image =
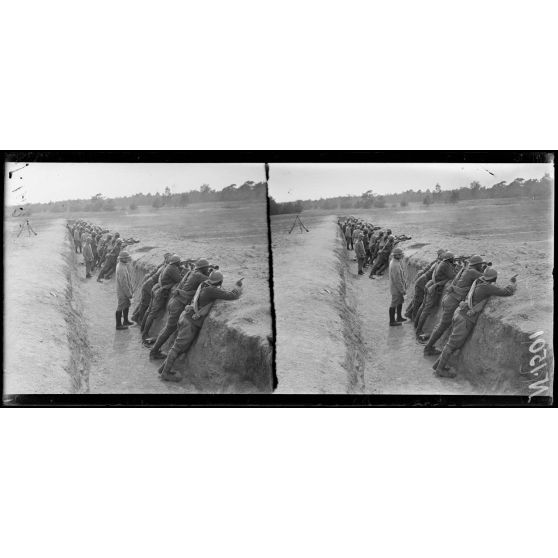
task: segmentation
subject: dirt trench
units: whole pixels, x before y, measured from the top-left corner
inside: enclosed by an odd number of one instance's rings
[[[364,393],[398,394],[509,395],[550,395],[552,391],[553,351],[548,347],[548,367],[536,376],[531,375],[529,362],[533,355],[528,348],[534,341],[528,337],[533,331],[522,331],[512,324],[505,322],[498,309],[498,298],[491,299],[480,318],[473,332],[462,349],[451,358],[450,364],[458,374],[456,378],[439,378],[433,374],[432,365],[436,357],[424,357],[423,351],[424,346],[416,341],[412,324],[408,321],[400,327],[388,327],[388,310],[391,297],[386,273],[374,280],[368,279],[369,267],[365,271],[365,275],[359,277],[353,251],[348,251],[339,231],[337,252],[340,260],[347,268],[346,278],[347,290],[351,294],[350,323],[354,328],[356,314],[356,335],[346,337],[349,346],[355,351],[362,351],[365,364]],[[424,267],[428,262],[415,255],[415,251],[406,249],[404,261],[409,281],[409,286],[404,307],[409,303],[413,292],[413,282],[419,268]],[[441,314],[441,307],[426,321],[424,328],[425,332],[432,331]],[[442,347],[448,336],[449,330],[437,343],[437,347]],[[359,348],[359,336],[363,344]]]
[[[116,289],[114,277],[101,283],[94,278],[86,279],[81,256],[74,252],[72,243],[68,236],[66,301],[65,316],[68,327],[68,341],[71,354],[67,369],[72,379],[73,391],[80,393],[270,393],[272,389],[272,348],[268,339],[244,331],[230,322],[231,307],[217,301],[205,322],[195,343],[188,353],[178,358],[175,367],[184,375],[180,383],[164,382],[159,378],[158,371],[161,361],[149,361],[149,350],[142,345],[140,332],[137,326],[121,331],[115,331]],[[165,250],[151,249],[133,254],[132,275],[136,288],[130,315],[140,296],[141,284],[146,273],[162,261]],[[149,335],[155,337],[165,323],[166,311],[154,322]],[[167,351],[174,339],[174,334],[161,349]],[[241,300],[229,304],[241,304]]]

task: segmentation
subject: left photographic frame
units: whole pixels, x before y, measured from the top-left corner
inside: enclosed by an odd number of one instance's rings
[[[150,396],[140,401],[162,403],[188,395],[267,394],[274,390],[272,303],[268,230],[267,185],[264,163],[244,161],[223,161],[197,153],[87,152],[11,152],[4,155],[4,349],[3,404],[87,402],[139,403],[137,397]]]

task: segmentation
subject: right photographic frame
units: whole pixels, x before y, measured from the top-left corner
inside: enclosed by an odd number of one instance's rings
[[[276,394],[302,394],[319,396],[318,403],[351,394],[353,402],[419,404],[423,402],[450,403],[552,404],[554,364],[553,342],[554,152],[493,152],[300,152],[290,155],[284,153],[269,165],[268,185],[276,336]]]

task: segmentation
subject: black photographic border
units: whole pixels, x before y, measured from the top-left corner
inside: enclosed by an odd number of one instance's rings
[[[369,151],[365,150],[345,151],[232,150],[228,151],[182,151],[178,150],[108,151],[6,150],[0,158],[1,172],[5,176],[5,162],[131,163],[266,163],[266,177],[273,180],[273,163],[508,163],[545,163],[553,161],[556,176],[556,150],[523,151],[425,150]],[[35,407],[271,407],[515,407],[542,407],[555,406],[554,392],[552,396],[541,397],[486,395],[404,395],[330,394],[326,395],[304,394],[73,394],[4,394],[1,405],[8,408]],[[268,226],[271,305],[273,335],[276,339],[271,240],[271,230]],[[273,347],[273,370],[275,386],[277,381],[274,342]],[[0,391],[3,386],[3,378],[0,378]],[[268,202],[268,224],[270,219]]]

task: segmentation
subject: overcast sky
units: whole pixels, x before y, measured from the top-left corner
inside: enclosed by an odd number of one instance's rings
[[[99,192],[108,197],[128,196],[139,192],[148,193],[163,192],[167,185],[175,193],[199,188],[202,184],[207,183],[215,190],[219,190],[231,184],[240,185],[249,179],[255,182],[265,181],[264,164],[190,164],[176,163],[154,164],[132,163],[32,163],[8,179],[8,172],[24,166],[18,163],[7,163],[5,179],[6,204],[35,203],[73,199],[88,199]]]
[[[302,199],[315,199],[345,195],[359,195],[370,189],[379,194],[397,193],[410,189],[433,190],[437,182],[445,190],[469,185],[472,181],[478,181],[484,186],[490,186],[501,181],[509,182],[516,178],[541,178],[547,172],[553,176],[553,164],[500,164],[444,163],[428,164],[424,163],[394,164],[381,163],[365,164],[341,163],[297,164],[271,164],[268,192],[275,200],[281,202]],[[494,173],[493,177],[487,171]]]

